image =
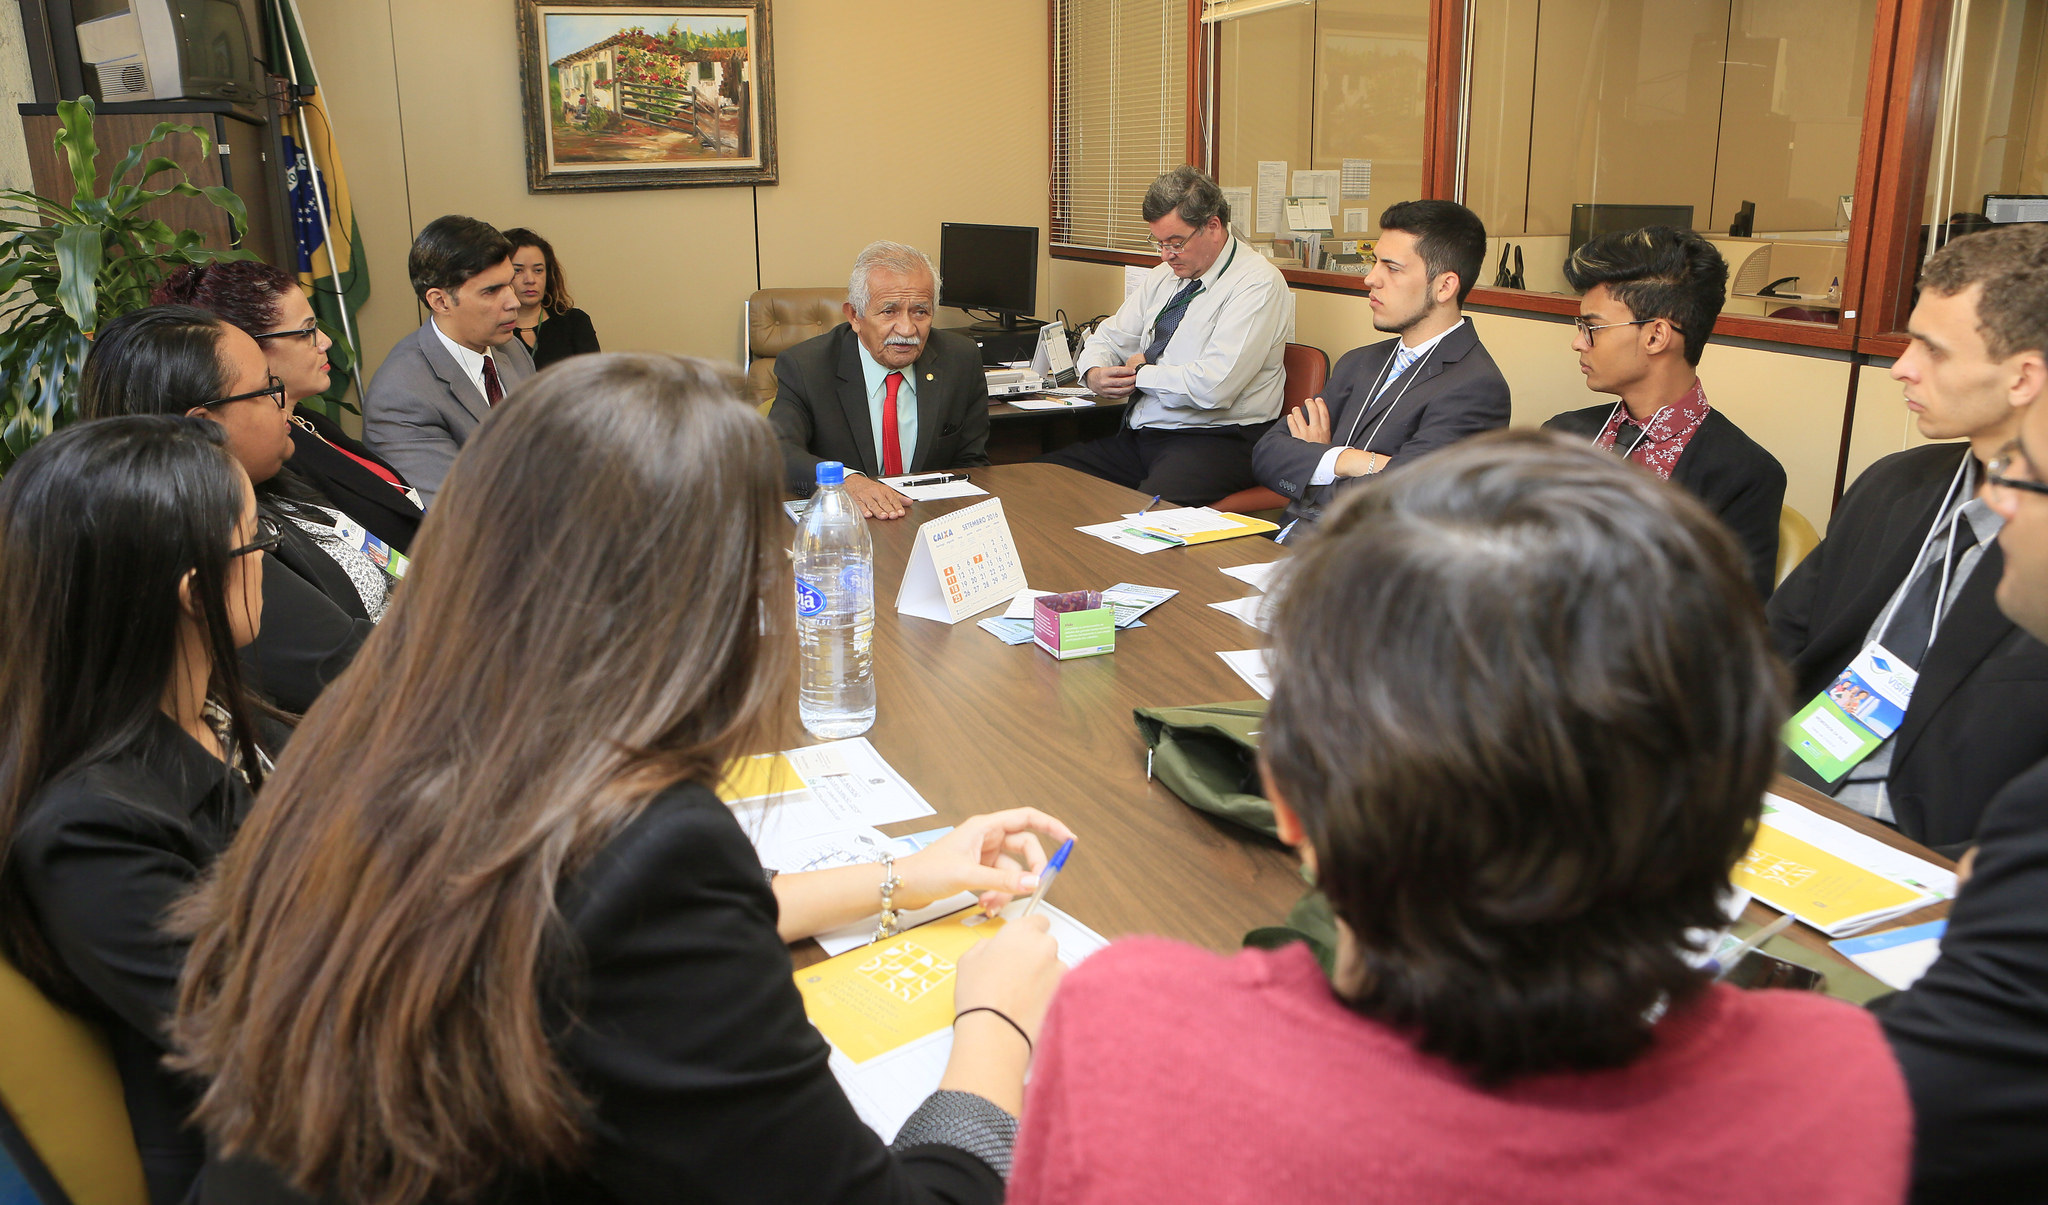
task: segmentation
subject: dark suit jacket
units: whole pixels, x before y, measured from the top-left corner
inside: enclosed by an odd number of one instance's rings
[[[1956,851],[1973,840],[1986,805],[2009,780],[2048,755],[2048,647],[2018,628],[1997,609],[1995,591],[2003,571],[2002,551],[1995,541],[1976,564],[1942,622],[1895,740],[1887,788],[1898,826],[1907,837]],[[1767,608],[1775,644],[1793,665],[1795,706],[1802,706],[1823,689],[1862,648],[1871,626],[1906,574],[1967,448],[1944,443],[1908,450],[1881,459],[1858,478],[1834,514],[1827,537],[1786,580]],[[1827,791],[1803,760],[1787,757],[1786,772]]]
[[[284,541],[266,557],[262,584],[264,607],[258,637],[240,652],[253,687],[269,701],[289,712],[304,713],[326,685],[343,671],[375,627],[345,570],[293,523],[266,506],[278,525]]]
[[[776,933],[777,904],[755,853],[728,808],[706,788],[687,785],[664,791],[557,896],[574,952],[548,963],[560,972],[542,987],[556,1054],[578,1087],[591,1097],[590,1140],[581,1168],[546,1178],[509,1177],[478,1197],[498,1203],[601,1201],[622,1205],[672,1201],[897,1203],[1001,1201],[1003,1182],[987,1164],[952,1146],[920,1145],[893,1152],[862,1122],[828,1068],[829,1047],[805,1015],[786,947]],[[266,1169],[244,1163],[209,1167],[202,1200],[239,1205],[295,1202]]]
[[[192,888],[230,842],[251,805],[245,783],[165,717],[155,716],[136,745],[112,758],[68,771],[35,794],[9,856],[44,939],[88,997],[73,1003],[99,1023],[109,1042],[153,1205],[181,1201],[204,1162],[204,1142],[183,1123],[199,1096],[198,1086],[161,1066],[187,943],[164,933],[161,923],[172,904]]]
[[[1374,398],[1367,395],[1400,344],[1395,338],[1352,350],[1339,360],[1322,394],[1332,417],[1332,437],[1341,440],[1354,431],[1362,449],[1406,461],[1479,432],[1506,427],[1510,416],[1510,390],[1505,380],[1468,319]],[[1291,436],[1284,421],[1273,425],[1254,448],[1253,471],[1258,482],[1290,499],[1287,519],[1312,518],[1366,478],[1341,478],[1326,486],[1309,486],[1309,480],[1330,445],[1314,444]]]
[[[775,357],[778,391],[769,416],[783,447],[788,489],[807,494],[814,488],[816,463],[833,459],[875,478],[882,474],[855,332],[844,323]],[[934,328],[920,357],[907,372],[915,374],[918,414],[918,442],[904,471],[917,472],[987,465],[988,403],[986,378],[978,346],[962,336]]]
[[[365,441],[390,464],[396,466],[430,506],[462,445],[491,412],[485,396],[442,342],[430,317],[418,330],[398,340],[370,382],[363,407]],[[536,372],[528,349],[515,337],[491,351],[506,396]]]
[[[1938,961],[1910,990],[1874,1003],[1907,1080],[1916,1118],[1915,1202],[2039,1202],[2048,1192],[2048,761],[2010,782],[1984,811],[1975,871],[1954,902]]]
[[[1768,599],[1773,592],[1786,474],[1774,456],[1752,440],[1718,409],[1712,409],[1687,443],[1669,479],[1693,494],[1728,525],[1745,549],[1756,587]],[[1543,428],[1590,440],[1598,436],[1614,406],[1611,402],[1553,416]]]
[[[380,465],[404,481],[403,475],[370,448],[348,436],[337,423],[323,415],[302,409],[296,412],[291,434],[295,448],[287,467],[319,490],[329,503],[396,550],[406,552],[425,512],[407,495],[339,449]],[[301,421],[315,428],[311,433],[299,425]]]

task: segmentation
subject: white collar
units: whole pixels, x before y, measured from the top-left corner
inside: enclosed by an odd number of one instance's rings
[[[472,380],[478,380],[482,378],[485,354],[473,351],[450,338],[439,326],[437,317],[429,317],[429,324],[442,343],[455,358],[458,366],[462,368]]]
[[[1411,357],[1418,360],[1436,347],[1442,340],[1465,324],[1466,320],[1462,316],[1451,326],[1412,350]],[[1397,347],[1394,354],[1399,355],[1401,347]],[[1400,346],[1405,347],[1405,343]]]

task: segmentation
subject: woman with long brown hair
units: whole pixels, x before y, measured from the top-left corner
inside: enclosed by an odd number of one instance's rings
[[[675,357],[610,354],[563,363],[515,394],[467,447],[423,528],[409,584],[349,672],[309,715],[242,837],[183,917],[193,941],[176,1028],[186,1067],[211,1081],[196,1116],[226,1160],[206,1174],[207,1200],[239,1203],[313,1197],[381,1205],[460,1199],[999,1201],[1029,1045],[1061,968],[1038,918],[1007,926],[960,961],[955,1049],[941,1087],[888,1148],[862,1124],[827,1068],[828,1047],[805,1018],[784,943],[874,912],[883,876],[874,865],[767,877],[735,818],[709,789],[732,756],[768,746],[770,713],[789,699],[787,523],[778,510],[778,446],[766,423],[707,365]],[[1033,885],[1044,855],[1032,832],[1065,839],[1065,827],[1032,810],[969,818],[943,841],[895,864],[898,907],[975,889],[989,907]]]

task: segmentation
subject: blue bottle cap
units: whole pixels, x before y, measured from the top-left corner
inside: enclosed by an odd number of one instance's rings
[[[821,486],[844,484],[845,472],[843,462],[827,461],[819,461],[816,467],[816,483]]]

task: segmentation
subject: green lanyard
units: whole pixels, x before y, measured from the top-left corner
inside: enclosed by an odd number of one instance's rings
[[[1218,279],[1227,272],[1233,261],[1238,240],[1233,237],[1230,241],[1230,250],[1222,269],[1217,274]],[[1197,289],[1179,304],[1184,309],[1192,304],[1193,300],[1206,292],[1206,284],[1198,284]],[[1159,322],[1173,306],[1174,302],[1170,299],[1156,315],[1150,329],[1156,331]]]

